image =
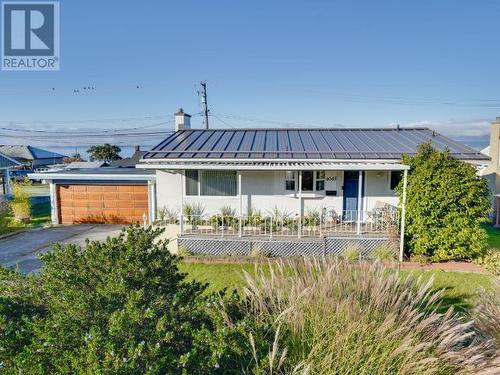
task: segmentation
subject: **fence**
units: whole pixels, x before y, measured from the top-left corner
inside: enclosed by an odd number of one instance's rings
[[[314,237],[318,238],[335,234],[349,235],[354,234],[358,235],[365,234],[385,234],[398,231],[397,211],[383,210],[361,211],[349,210],[337,215],[325,215],[318,213],[313,213],[302,216],[271,216],[265,217],[260,215],[240,216],[229,215],[225,216],[218,214],[210,216],[200,215],[180,215],[175,218],[160,220],[156,225],[176,224],[180,226],[181,236],[190,235],[198,235],[218,237],[265,237],[271,239],[276,238],[299,237]]]
[[[292,256],[342,256],[349,249],[355,249],[358,253],[360,258],[372,258],[377,248],[385,248],[393,251],[395,256],[397,251],[398,243],[388,238],[376,237],[366,237],[326,237],[319,239],[301,239],[303,240],[292,239],[268,240],[247,238],[249,239],[227,238],[228,239],[217,238],[207,238],[183,237],[178,239],[178,247],[187,249],[191,253],[195,255],[234,256],[249,256],[255,251],[262,255],[275,257]]]

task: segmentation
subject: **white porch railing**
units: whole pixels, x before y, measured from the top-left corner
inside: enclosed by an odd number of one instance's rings
[[[176,218],[172,218],[157,222],[157,225],[175,224],[180,226],[181,235],[203,235],[221,237],[265,237],[269,238],[278,237],[321,237],[333,234],[387,234],[391,231],[397,232],[398,223],[396,210],[383,210],[361,211],[358,217],[358,210],[348,210],[341,214],[327,215],[316,213],[299,216],[276,217],[256,215],[248,216],[224,216],[219,214],[210,216],[202,215],[181,215]]]

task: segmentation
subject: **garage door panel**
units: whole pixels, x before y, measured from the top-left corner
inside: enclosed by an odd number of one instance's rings
[[[148,189],[146,185],[61,185],[58,188],[59,214],[61,223],[67,224],[72,223],[123,223],[142,222],[144,214],[148,215]]]

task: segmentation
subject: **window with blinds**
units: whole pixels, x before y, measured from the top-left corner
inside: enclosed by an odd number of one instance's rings
[[[191,196],[195,196],[199,195],[206,196],[237,196],[237,178],[236,171],[228,171],[204,170],[200,171],[194,170],[185,170],[185,183],[186,195]]]
[[[199,194],[199,175],[198,170],[186,170],[185,173],[185,185],[186,195],[189,196],[198,196]]]
[[[210,196],[237,196],[237,186],[236,171],[226,171],[206,170],[202,171],[201,186],[201,195]]]

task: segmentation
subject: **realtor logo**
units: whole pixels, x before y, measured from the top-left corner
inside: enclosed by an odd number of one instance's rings
[[[41,71],[59,70],[59,2],[2,2],[2,59],[1,64],[2,70]]]

